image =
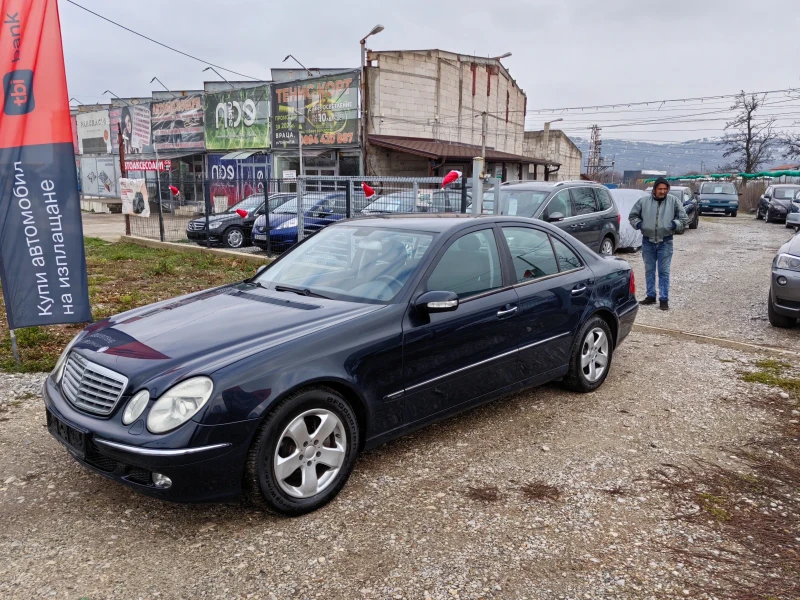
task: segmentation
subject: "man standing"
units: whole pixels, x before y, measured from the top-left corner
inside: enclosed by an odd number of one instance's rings
[[[647,297],[640,304],[649,305],[656,303],[656,271],[658,275],[660,310],[668,310],[670,268],[673,252],[673,234],[683,234],[689,222],[687,215],[680,201],[669,193],[670,186],[666,179],[660,177],[655,181],[652,194],[639,199],[630,212],[629,219],[632,228],[641,230],[643,236],[642,253],[646,274]]]

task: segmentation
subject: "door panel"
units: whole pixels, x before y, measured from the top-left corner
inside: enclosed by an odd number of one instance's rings
[[[582,242],[596,251],[599,247],[599,236],[603,226],[603,222],[598,213],[597,201],[593,189],[589,187],[576,187],[571,189],[574,208],[574,213],[577,217],[578,225],[576,237]]]
[[[409,310],[404,323],[404,350],[405,420],[409,423],[430,417],[515,382],[517,378],[516,348],[517,344],[517,295],[512,288],[505,287],[499,252],[493,227],[466,233],[449,244],[419,291],[452,291],[459,295],[461,304],[455,311],[435,314],[421,314],[415,307]]]

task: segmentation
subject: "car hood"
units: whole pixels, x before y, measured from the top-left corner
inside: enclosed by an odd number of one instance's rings
[[[734,201],[738,201],[738,194],[699,194],[698,197],[700,201],[727,201],[725,202]]]
[[[789,208],[791,204],[791,200],[789,199],[781,199],[773,198],[772,201],[773,203],[778,204],[784,207],[785,208]]]
[[[789,254],[796,256],[800,256],[800,234],[796,234],[785,244],[779,249],[778,254],[784,253]]]
[[[239,283],[147,306],[115,316],[87,327],[84,336],[74,348],[91,360],[129,377],[132,384],[137,385],[159,375],[170,373],[190,374],[211,372],[258,352],[380,309],[382,305],[366,304],[305,297],[296,294],[267,290],[245,283]]]
[[[209,222],[235,222],[242,223],[247,221],[249,219],[244,219],[237,214],[233,213],[230,214],[226,213],[221,214],[209,215]],[[204,216],[201,218],[193,219],[192,223],[193,222],[199,222],[205,224],[206,220]]]

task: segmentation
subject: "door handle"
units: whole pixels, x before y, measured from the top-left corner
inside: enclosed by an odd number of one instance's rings
[[[587,287],[583,286],[578,288],[574,288],[571,292],[572,296],[578,296],[582,294],[586,291]]]
[[[506,317],[515,314],[518,310],[518,306],[514,306],[510,308],[498,311],[496,315],[500,318]]]
[[[577,224],[573,224],[569,226],[571,227],[569,228],[575,229],[579,228]]]
[[[586,227],[584,226],[588,225],[584,222],[580,223],[581,228],[582,227]]]

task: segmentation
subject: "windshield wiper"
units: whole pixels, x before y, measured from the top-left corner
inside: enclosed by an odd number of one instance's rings
[[[277,292],[288,292],[295,293],[299,295],[310,297],[314,297],[326,299],[331,299],[326,296],[314,292],[307,288],[302,288],[289,286],[279,285],[274,288]]]

